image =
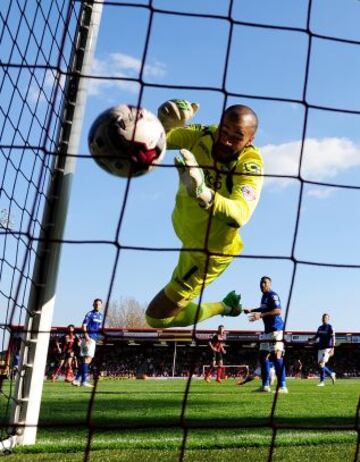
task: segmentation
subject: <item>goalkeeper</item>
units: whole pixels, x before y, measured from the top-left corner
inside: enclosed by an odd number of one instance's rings
[[[159,107],[158,116],[167,133],[167,148],[171,150],[180,150],[175,160],[180,179],[172,220],[175,231],[183,245],[178,262],[170,281],[151,301],[146,312],[146,320],[151,327],[176,327],[192,325],[216,315],[237,316],[241,313],[240,296],[232,291],[221,302],[200,304],[192,302],[200,293],[202,289],[216,279],[230,264],[234,257],[241,253],[243,246],[238,230],[248,222],[258,203],[263,181],[263,160],[258,149],[252,145],[258,125],[258,118],[252,109],[243,105],[233,105],[224,111],[219,125],[185,125],[188,120],[193,117],[199,108],[198,104],[182,100],[169,100]]]

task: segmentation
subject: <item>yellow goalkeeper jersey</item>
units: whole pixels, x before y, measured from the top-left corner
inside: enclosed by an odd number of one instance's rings
[[[198,201],[188,196],[185,188],[181,182],[176,197],[176,204],[172,216],[173,224],[177,235],[185,247],[202,249],[206,248],[212,252],[225,255],[238,255],[244,247],[238,230],[249,221],[258,203],[263,183],[263,159],[258,149],[253,146],[249,146],[243,149],[237,160],[230,163],[222,163],[215,161],[212,155],[212,148],[217,125],[206,126],[198,125],[190,125],[186,127],[173,129],[167,135],[167,149],[172,150],[185,148],[192,152],[203,169],[207,186],[215,192],[213,206],[209,209],[204,209],[199,206]]]

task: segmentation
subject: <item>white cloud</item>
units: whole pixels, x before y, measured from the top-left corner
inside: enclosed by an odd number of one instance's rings
[[[303,165],[303,174],[307,179],[314,180],[324,180],[333,178],[342,172],[354,167],[360,166],[360,147],[347,138],[326,138],[321,140],[311,139],[306,140],[305,147]]]
[[[360,147],[347,138],[334,138],[314,139],[310,138],[305,140],[301,169],[302,177],[307,180],[325,182],[335,178],[337,175],[346,171],[360,166]],[[265,173],[271,175],[281,175],[298,176],[300,159],[301,144],[300,140],[279,145],[267,145],[261,148],[265,163]],[[266,184],[275,184],[281,187],[285,187],[294,180],[273,178],[267,178]],[[315,193],[313,189],[311,194],[317,197],[325,197],[330,193],[319,192]]]
[[[138,79],[141,69],[141,60],[125,54],[119,53],[113,53],[108,55],[106,60],[94,59],[92,69],[92,74],[100,76],[132,78]],[[133,93],[139,92],[139,83],[137,82],[123,80],[89,79],[89,83],[88,90],[90,95],[99,95],[112,88],[118,88]],[[166,73],[166,66],[160,62],[156,62],[150,65],[145,65],[144,70],[144,76],[163,77]]]
[[[313,197],[320,199],[325,199],[331,195],[334,191],[336,188],[330,187],[332,188],[326,187],[315,187],[308,189],[306,192],[307,195]]]

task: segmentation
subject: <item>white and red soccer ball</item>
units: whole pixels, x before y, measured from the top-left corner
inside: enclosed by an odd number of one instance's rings
[[[98,165],[111,174],[122,177],[140,176],[150,171],[161,162],[166,150],[166,137],[164,128],[156,116],[146,109],[124,104],[107,109],[96,118],[89,131],[88,142],[90,151]]]

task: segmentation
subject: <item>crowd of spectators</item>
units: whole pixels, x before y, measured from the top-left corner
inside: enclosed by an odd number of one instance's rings
[[[95,367],[99,374],[103,377],[115,378],[168,377],[187,377],[191,372],[195,376],[203,376],[203,365],[209,365],[211,361],[209,349],[205,346],[177,345],[175,350],[173,343],[153,345],[149,344],[131,345],[120,343],[111,347],[99,347]],[[287,349],[285,357],[286,361],[287,375],[291,377],[306,378],[316,377],[318,373],[317,354],[314,348],[292,347]],[[334,356],[330,361],[339,378],[354,377],[360,377],[360,347],[346,348],[338,347]],[[231,343],[227,347],[227,353],[224,357],[224,365],[247,365],[251,373],[257,367],[258,353],[257,348],[248,348]],[[236,368],[229,369],[230,374],[236,372]]]
[[[206,343],[197,346],[186,343],[165,342],[161,343],[128,343],[119,341],[109,345],[99,343],[92,370],[93,375],[98,375],[104,378],[148,378],[188,377],[191,372],[193,376],[202,377],[205,365],[210,365],[212,358],[211,352]],[[315,345],[287,345],[285,356],[285,362],[288,377],[305,378],[318,377],[317,351]],[[360,377],[360,344],[344,344],[336,346],[334,355],[329,363],[339,379]],[[236,342],[228,342],[225,347],[227,352],[224,356],[224,365],[247,365],[250,373],[254,371],[258,364],[258,345],[242,345]],[[51,337],[48,357],[46,374],[50,378],[58,361],[58,355],[56,349],[56,343],[57,335]],[[10,370],[14,375],[16,371],[20,342],[14,344]],[[239,370],[235,367],[226,370],[227,375],[235,375]]]

